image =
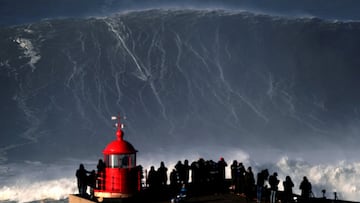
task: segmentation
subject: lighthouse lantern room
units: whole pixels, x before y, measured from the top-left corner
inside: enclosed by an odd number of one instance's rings
[[[98,183],[97,187],[94,191],[94,196],[98,197],[98,199],[107,198],[125,198],[130,197],[137,193],[140,189],[141,185],[141,172],[136,165],[136,152],[137,152],[131,144],[123,139],[124,133],[122,130],[122,125],[120,121],[120,116],[112,118],[118,120],[117,124],[116,137],[117,139],[109,143],[103,151],[104,158],[105,164],[105,168],[103,172],[99,172]]]

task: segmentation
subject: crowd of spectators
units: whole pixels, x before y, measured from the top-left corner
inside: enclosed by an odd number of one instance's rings
[[[168,170],[164,162],[160,162],[160,166],[156,171],[154,166],[151,166],[149,171],[145,171],[145,187],[152,191],[156,191],[168,188],[173,195],[185,188],[193,195],[212,194],[218,194],[227,192],[231,192],[244,197],[250,201],[275,203],[279,200],[285,203],[289,203],[294,202],[294,196],[293,191],[294,183],[288,175],[282,183],[283,187],[283,191],[278,191],[280,181],[277,172],[269,173],[268,169],[264,169],[258,172],[255,176],[250,166],[246,168],[243,163],[234,160],[230,166],[231,176],[230,180],[225,178],[225,169],[228,165],[223,158],[216,162],[212,160],[205,160],[201,158],[189,164],[188,160],[178,162],[169,174],[168,180]],[[298,201],[305,202],[312,196],[312,186],[305,175],[300,185],[301,195],[297,197]]]
[[[160,194],[168,194],[173,197],[180,194],[184,198],[188,193],[192,195],[218,194],[229,192],[245,197],[248,201],[266,202],[275,203],[278,199],[285,203],[290,203],[294,201],[294,196],[293,191],[294,183],[288,175],[282,183],[284,191],[277,191],[280,183],[277,172],[269,173],[268,169],[264,169],[258,172],[255,181],[255,176],[250,166],[246,168],[243,163],[234,160],[230,166],[231,175],[231,179],[226,179],[225,170],[228,165],[222,157],[216,162],[212,160],[205,160],[202,158],[189,164],[189,160],[178,161],[170,173],[163,160],[157,169],[152,165],[149,170],[142,171],[142,167],[139,168],[144,179],[143,188],[156,197]],[[86,191],[88,186],[92,189],[97,188],[104,183],[95,181],[102,180],[97,177],[104,175],[105,163],[100,159],[97,168],[97,174],[94,170],[90,172],[85,169],[83,164],[80,164],[79,168],[76,172],[78,183],[79,194],[83,197],[87,195]],[[313,195],[311,184],[305,175],[299,187],[301,194],[298,198],[298,201],[305,202]]]

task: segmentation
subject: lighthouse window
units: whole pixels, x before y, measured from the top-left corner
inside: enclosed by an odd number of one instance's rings
[[[135,167],[135,155],[133,154],[126,154],[124,155],[110,155],[106,156],[106,160],[105,161],[107,166],[111,168],[130,168]]]

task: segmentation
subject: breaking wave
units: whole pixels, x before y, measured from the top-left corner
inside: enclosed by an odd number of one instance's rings
[[[338,198],[342,200],[348,200],[355,201],[360,199],[359,193],[360,175],[360,163],[348,163],[345,161],[331,165],[327,164],[314,165],[301,160],[291,160],[287,157],[283,157],[275,164],[261,164],[253,160],[244,152],[233,149],[223,153],[224,157],[228,164],[226,172],[227,178],[230,178],[230,166],[233,158],[244,163],[245,166],[252,166],[255,175],[262,169],[268,168],[270,173],[277,172],[280,181],[279,188],[282,191],[282,182],[288,174],[290,175],[295,185],[294,189],[294,193],[300,194],[299,186],[303,176],[307,176],[313,187],[313,192],[316,197],[322,197],[321,190],[326,189],[326,198],[333,199],[333,192],[337,192]],[[43,200],[62,201],[66,201],[68,195],[77,193],[76,179],[74,173],[78,164],[75,160],[72,165],[56,164],[52,165],[44,164],[25,163],[21,164],[1,165],[2,183],[0,187],[0,201],[30,202]],[[143,165],[144,170],[148,170],[152,164],[156,168],[160,166],[160,161],[165,161],[166,166],[171,170],[178,160],[188,159],[191,163],[201,157],[209,159],[217,160],[217,153],[211,154],[200,150],[199,154],[186,153],[181,156],[170,154],[156,154],[140,157],[139,163]],[[85,167],[89,170],[96,168],[96,162],[85,162]],[[172,156],[176,156],[179,159],[169,158]]]
[[[359,177],[360,179],[360,163],[356,162],[350,163],[346,161],[339,162],[332,165],[327,164],[313,165],[308,163],[304,161],[294,160],[289,160],[286,156],[276,163],[276,168],[279,172],[279,179],[284,180],[286,175],[290,175],[295,183],[294,192],[300,194],[299,185],[302,180],[303,176],[307,176],[310,182],[312,183],[314,195],[317,197],[323,197],[321,192],[324,188],[326,191],[326,197],[331,199],[334,198],[333,192],[337,193],[339,199],[346,200],[358,201],[360,198],[359,191],[360,193],[359,183],[360,185]]]
[[[306,174],[315,187],[338,192],[340,198],[353,200],[360,199],[356,185],[359,176],[357,154],[360,141],[356,138],[360,131],[360,96],[356,90],[359,85],[360,24],[356,22],[329,21],[311,17],[292,18],[225,10],[182,10],[158,9],[120,13],[113,16],[93,18],[45,20],[38,23],[0,28],[0,46],[7,49],[0,49],[0,83],[1,101],[0,127],[1,193],[0,198],[23,202],[44,198],[63,199],[69,193],[76,192],[74,174],[78,162],[49,164],[69,157],[79,160],[98,156],[105,145],[114,138],[110,116],[118,112],[126,116],[126,138],[140,151],[139,160],[144,166],[156,164],[163,160],[171,167],[179,159],[196,160],[200,157],[217,160],[221,156],[228,160],[241,160],[259,170],[264,167],[278,171],[281,178],[288,174],[297,182]],[[293,154],[298,155],[282,158],[281,154]],[[52,197],[50,188],[56,188]],[[39,188],[46,193],[34,192]],[[276,165],[267,163],[279,160]],[[326,160],[320,165],[316,160]]]
[[[75,175],[75,170],[78,164],[77,162],[67,161],[60,162],[49,164],[38,162],[27,161],[20,163],[0,164],[0,179],[1,183],[0,188],[0,201],[4,201],[27,202],[45,200],[45,199],[52,200],[63,200],[67,198],[69,194],[77,193],[77,187]]]
[[[66,178],[61,179],[46,181],[41,181],[29,182],[26,180],[20,180],[16,185],[8,186],[2,186],[0,189],[0,201],[9,201],[24,202],[28,202],[44,200],[63,200],[67,199],[69,194],[75,194],[77,190],[76,185],[76,181],[72,178],[70,179]]]

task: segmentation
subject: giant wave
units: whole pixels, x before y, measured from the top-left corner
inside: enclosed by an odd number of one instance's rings
[[[171,158],[165,157],[169,162],[177,160],[180,155],[202,151],[219,155],[227,149],[243,149],[253,159],[263,163],[274,162],[283,154],[290,154],[289,161],[299,157],[310,161],[310,166],[302,164],[303,170],[296,169],[294,175],[301,177],[306,174],[321,186],[322,182],[331,190],[339,190],[345,199],[357,199],[355,183],[349,182],[349,175],[357,176],[356,152],[360,141],[355,138],[359,131],[359,95],[355,91],[359,84],[358,78],[360,61],[357,56],[360,50],[359,22],[328,21],[315,18],[290,18],[222,10],[159,10],[125,12],[109,17],[98,18],[45,20],[37,23],[0,28],[0,45],[7,48],[0,50],[0,87],[2,96],[0,121],[1,159],[4,164],[27,160],[43,163],[49,163],[71,157],[78,160],[98,156],[105,144],[113,138],[112,123],[108,120],[112,114],[120,112],[126,116],[126,138],[144,154],[175,154]],[[283,171],[289,163],[280,160],[279,165],[284,164]],[[335,182],[343,183],[340,187],[335,189]]]

